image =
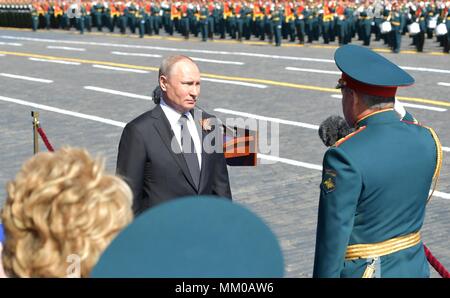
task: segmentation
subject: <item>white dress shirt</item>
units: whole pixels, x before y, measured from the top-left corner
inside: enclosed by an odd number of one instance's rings
[[[163,98],[161,98],[160,105],[171,126],[173,132],[181,149],[181,128],[180,119],[182,115],[171,107],[165,102]],[[195,122],[191,113],[188,112],[184,114],[188,117],[187,123],[188,129],[191,136],[193,140],[198,160],[199,164],[199,168],[201,169],[201,163],[202,159],[201,154],[202,150],[201,141]]]

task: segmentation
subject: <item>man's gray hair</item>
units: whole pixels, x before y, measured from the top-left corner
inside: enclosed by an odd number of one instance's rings
[[[165,76],[168,77],[174,65],[178,62],[182,60],[188,60],[195,64],[196,64],[190,57],[183,55],[173,55],[166,57],[162,62],[159,69],[158,81],[161,76]]]
[[[371,95],[360,93],[360,95],[363,101],[367,107],[372,108],[383,108],[387,106],[395,103],[395,97],[384,97]]]

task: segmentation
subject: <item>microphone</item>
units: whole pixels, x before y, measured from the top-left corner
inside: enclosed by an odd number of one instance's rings
[[[320,138],[325,146],[329,147],[336,143],[340,139],[346,136],[355,130],[349,126],[345,120],[341,116],[332,115],[323,121],[320,126],[318,132]]]
[[[152,99],[155,104],[159,104],[161,100],[162,96],[162,91],[159,85],[157,85],[154,89],[152,93]]]

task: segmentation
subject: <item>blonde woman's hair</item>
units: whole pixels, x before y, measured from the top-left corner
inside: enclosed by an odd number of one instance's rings
[[[65,147],[53,153],[39,153],[25,163],[14,180],[7,184],[7,198],[1,216],[5,231],[5,240],[2,258],[6,275],[13,277],[64,277],[68,275],[69,256],[76,255],[80,261],[80,277],[87,277],[102,253],[112,240],[132,219],[132,192],[126,183],[117,176],[105,174],[103,158],[92,159],[87,150]]]

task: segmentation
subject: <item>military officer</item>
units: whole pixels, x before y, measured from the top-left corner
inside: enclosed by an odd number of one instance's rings
[[[263,8],[262,4],[255,0],[253,3],[253,15],[252,13],[253,28],[255,35],[255,37],[259,38],[260,40],[264,40],[264,19]]]
[[[93,2],[92,8],[94,19],[93,17],[93,21],[95,21],[95,25],[93,26],[96,26],[98,31],[101,32],[103,24],[102,23],[102,17],[104,9],[104,6],[102,2]]]
[[[275,9],[271,12],[272,18],[272,25],[275,41],[275,46],[281,46],[281,41],[282,37],[281,32],[282,24],[282,20],[284,16],[283,14],[282,5],[279,4],[277,0],[275,2],[275,6],[272,8]]]
[[[444,47],[443,50],[444,53],[449,53],[450,51],[450,12],[449,14],[450,7],[450,3],[448,3],[447,6],[442,9],[442,21],[440,21],[447,25],[446,26],[447,30],[447,34],[442,36],[443,44]]]
[[[79,17],[76,18],[76,25],[80,33],[80,34],[84,34],[85,26],[85,20],[87,15],[86,8],[84,4],[82,4],[78,7],[79,9],[79,13],[80,13]]]
[[[392,26],[392,31],[390,32],[391,36],[391,46],[392,50],[395,54],[400,52],[401,38],[401,16],[399,12],[399,8],[396,2],[395,1],[392,5],[392,9],[390,17],[390,21]]]
[[[295,25],[298,39],[300,44],[304,44],[305,36],[305,31],[304,10],[305,9],[303,1],[297,2],[297,3],[295,11],[295,17],[296,17],[295,21]]]
[[[46,1],[45,1],[42,6],[43,7],[44,15],[44,25],[47,30],[50,30],[51,26],[51,15],[53,15],[53,9],[51,5]]]
[[[208,34],[208,38],[212,40],[214,39],[215,25],[215,15],[217,14],[214,2],[213,1],[209,1],[209,2],[207,5],[208,13],[207,24]]]
[[[287,39],[289,37],[289,42],[294,42],[296,33],[295,30],[295,16],[293,6],[291,2],[285,2],[283,6],[282,7],[284,18],[281,20],[283,20],[282,25],[282,33],[284,27],[284,31],[283,38]]]
[[[244,23],[244,12],[242,3],[239,1],[240,2],[236,2],[234,8],[233,13],[235,16],[236,23],[236,27],[237,39],[242,42]]]
[[[85,27],[89,33],[90,31],[91,33],[92,25],[92,17],[91,13],[92,7],[91,3],[90,3],[87,1],[85,1],[82,5],[84,8],[86,12],[84,19],[84,23]]]
[[[31,11],[32,23],[32,30],[35,31],[38,29],[39,25],[39,12],[41,9],[40,4],[38,3],[34,3],[34,5],[30,7]]]
[[[185,39],[189,39],[190,28],[189,21],[190,21],[188,13],[188,3],[183,1],[179,7],[180,15],[181,15],[180,28],[181,33],[184,37]]]
[[[126,16],[127,16],[127,26],[129,27],[132,34],[135,34],[136,30],[136,24],[137,26],[136,18],[136,14],[138,10],[138,7],[134,1],[133,1],[126,3],[127,8],[128,8]]]
[[[151,10],[152,18],[153,29],[154,29],[156,35],[159,35],[159,32],[161,24],[161,8],[159,3],[154,3],[152,2]]]
[[[331,36],[334,36],[334,33],[331,31],[334,30],[334,25],[332,28],[331,24],[334,23],[334,14],[331,10],[328,4],[329,3],[325,3],[323,7],[322,20],[322,30],[324,42],[324,44],[328,44],[331,40]]]
[[[439,140],[433,129],[414,122],[406,121],[393,109],[397,87],[414,84],[414,79],[403,70],[380,55],[364,47],[346,44],[335,52],[335,61],[342,74],[339,84],[343,96],[342,105],[345,118],[349,125],[355,128],[354,132],[335,143],[325,154],[323,162],[323,169],[319,207],[314,268],[314,277],[429,277],[429,269],[422,242],[420,232],[424,219],[430,188],[434,186],[440,171],[442,152]]]
[[[136,16],[136,24],[138,27],[139,37],[142,38],[144,37],[145,33],[146,16],[145,7],[142,5],[140,5],[136,7],[135,18]]]
[[[208,7],[205,0],[203,0],[203,2],[199,10],[199,23],[202,39],[202,41],[207,41],[208,33],[208,18],[209,12]]]

